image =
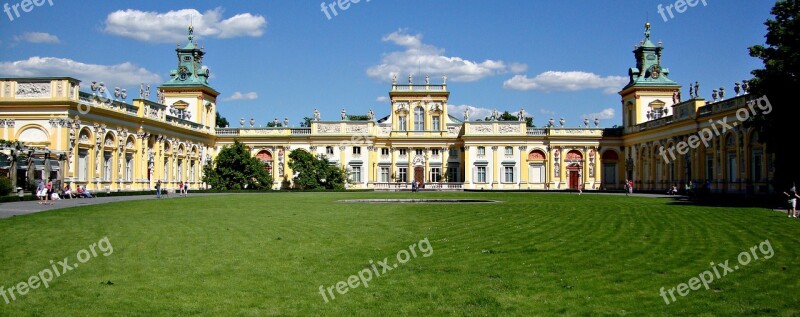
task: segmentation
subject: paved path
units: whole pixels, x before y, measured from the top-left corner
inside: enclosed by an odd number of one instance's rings
[[[52,210],[80,206],[93,205],[106,203],[127,201],[151,199],[157,199],[152,195],[137,195],[135,196],[119,196],[109,197],[73,199],[66,199],[57,201],[52,205],[39,205],[37,201],[29,201],[0,203],[0,219],[7,218],[18,215],[22,215]],[[687,197],[679,195],[654,194],[648,193],[633,193],[631,197],[668,198],[680,199]],[[624,195],[624,193],[619,193],[597,192],[588,191],[583,194],[594,195]],[[223,195],[228,195],[223,193],[196,193],[189,196]],[[577,195],[577,192],[567,191],[554,191],[545,193],[555,193],[572,194]],[[172,195],[165,195],[163,199],[173,199],[181,197]],[[775,211],[786,212],[786,209],[774,209]]]
[[[127,201],[151,199],[157,199],[152,195],[136,195],[134,196],[115,196],[109,197],[65,199],[55,201],[53,205],[41,205],[36,201],[27,201],[0,203],[0,219],[18,215],[22,215],[45,211],[73,207]],[[182,198],[174,194],[166,195],[161,199],[175,199]],[[222,195],[220,194],[197,193],[195,194],[190,194],[190,196]]]

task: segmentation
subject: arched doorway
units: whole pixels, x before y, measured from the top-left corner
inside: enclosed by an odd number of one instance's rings
[[[566,169],[567,173],[568,181],[568,185],[570,189],[578,189],[582,184],[582,166],[583,156],[581,152],[577,150],[572,150],[567,153],[566,160],[568,164]]]
[[[414,179],[417,183],[420,188],[424,188],[425,170],[425,161],[424,157],[418,155],[414,159],[412,163],[414,172]]]

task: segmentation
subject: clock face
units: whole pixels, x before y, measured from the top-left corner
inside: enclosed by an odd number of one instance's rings
[[[184,56],[183,59],[185,61],[191,61],[191,57],[189,56]]]
[[[179,71],[179,75],[181,80],[185,80],[187,77],[188,73],[188,69],[185,67],[180,67]]]
[[[655,60],[656,58],[657,57],[653,54],[648,54],[646,57],[647,60]]]

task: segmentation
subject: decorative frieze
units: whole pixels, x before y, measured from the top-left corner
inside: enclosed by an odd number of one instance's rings
[[[341,133],[341,125],[337,123],[318,123],[317,126],[318,131],[317,132],[321,134],[332,134]]]
[[[16,97],[19,98],[49,98],[51,95],[51,87],[50,82],[17,82]]]
[[[346,132],[349,133],[368,134],[369,130],[369,129],[368,125],[364,124],[355,125],[353,124],[348,124],[346,127]]]
[[[470,133],[481,134],[489,134],[493,132],[493,129],[492,124],[480,124],[474,123],[470,125]]]
[[[13,128],[15,125],[15,119],[0,119],[0,127],[6,127]]]
[[[517,134],[521,133],[521,129],[519,124],[510,125],[506,125],[504,124],[499,126],[499,133],[502,134]]]

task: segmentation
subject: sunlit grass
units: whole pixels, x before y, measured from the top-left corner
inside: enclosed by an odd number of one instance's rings
[[[800,314],[798,267],[800,221],[766,209],[704,207],[688,205],[668,199],[597,195],[513,193],[272,193],[145,200],[60,210],[0,220],[0,285],[9,288],[68,256],[73,264],[77,252],[107,236],[114,253],[98,256],[37,289],[6,304],[0,296],[0,315],[41,316],[269,316],[395,316],[483,316],[506,315],[529,316],[575,315],[582,316],[737,316],[744,315],[789,316]],[[711,268],[710,262],[736,262],[739,253],[769,239],[775,256],[767,260],[759,259],[712,282],[710,290],[693,290],[668,306],[659,294],[660,287],[673,288]],[[433,251],[428,257],[418,256],[370,281],[368,287],[358,286],[325,301],[319,290],[343,281],[387,257],[390,263],[397,263],[396,254],[427,238]],[[341,199],[410,197],[481,198],[503,201],[490,204],[357,204],[336,202]]]

